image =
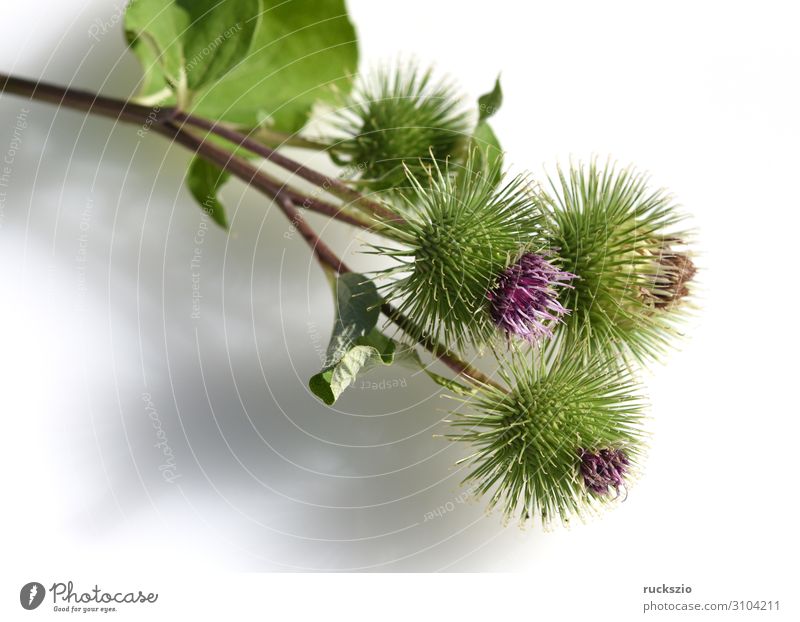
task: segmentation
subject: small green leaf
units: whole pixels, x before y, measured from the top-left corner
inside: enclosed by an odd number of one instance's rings
[[[395,342],[391,338],[384,336],[378,329],[374,328],[366,336],[360,337],[355,341],[358,346],[368,346],[375,349],[382,362],[386,365],[391,365],[394,361],[397,347]]]
[[[335,403],[342,391],[335,392],[332,387],[333,373],[333,368],[328,368],[311,377],[309,381],[309,388],[314,395],[324,403],[329,406]]]
[[[477,126],[473,134],[472,141],[473,147],[477,152],[477,158],[479,170],[481,169],[487,174],[492,176],[494,185],[499,183],[502,177],[502,168],[504,155],[500,143],[490,125],[485,121],[481,121]]]
[[[357,339],[355,344],[337,362],[312,377],[309,382],[309,389],[327,405],[332,405],[348,387],[354,383],[359,374],[363,374],[377,366],[397,364],[416,370],[421,370],[437,384],[458,395],[467,396],[474,394],[475,390],[456,381],[432,372],[421,360],[415,348],[406,346],[399,350],[393,340],[380,333],[377,329],[373,329],[368,336]]]
[[[380,307],[383,301],[373,282],[363,275],[356,273],[349,273],[339,276],[335,284],[336,316],[333,332],[327,351],[327,364],[332,365],[339,361],[359,337],[366,337],[376,325],[380,312]]]
[[[309,384],[311,391],[327,405],[332,405],[344,391],[355,380],[357,375],[368,363],[381,359],[376,349],[369,346],[354,346],[346,352],[336,365],[327,368],[310,379]]]
[[[353,346],[349,348],[337,362],[311,378],[308,386],[315,395],[328,405],[332,405],[348,386],[352,384],[360,373],[364,373],[376,365],[390,365],[394,362],[396,345],[393,340],[383,335],[374,328],[367,336],[359,337]]]
[[[471,136],[465,142],[467,157],[474,157],[474,169],[481,174],[489,176],[493,186],[497,186],[501,181],[503,172],[503,151],[496,135],[487,120],[496,113],[502,103],[503,98],[499,75],[495,83],[493,90],[479,97],[478,102],[478,109],[479,117],[478,122]],[[467,171],[462,171],[461,176],[465,175]]]
[[[478,101],[479,115],[479,124],[495,114],[502,104],[503,96],[500,82],[500,78],[498,75],[493,90],[479,97]]]
[[[192,161],[188,170],[186,182],[189,190],[200,206],[215,222],[226,230],[228,226],[224,208],[218,198],[218,192],[220,188],[229,178],[230,174],[201,158],[195,157]]]
[[[487,176],[492,188],[496,187],[501,181],[503,176],[503,169],[504,153],[496,136],[490,125],[485,121],[480,121],[476,127],[473,133],[466,142],[472,161],[471,167],[460,168],[458,176],[459,180],[463,180],[468,174],[478,174]]]
[[[326,368],[309,380],[309,387],[313,393],[328,405],[333,404],[339,396],[355,379],[358,373],[377,363],[391,364],[394,357],[395,343],[375,329],[382,301],[373,282],[359,273],[348,273],[338,277],[334,284],[336,307],[336,317],[326,356]]]
[[[503,152],[498,139],[487,120],[496,113],[502,104],[503,96],[499,75],[495,82],[493,90],[479,97],[478,102],[479,121],[473,133],[471,144],[471,148],[477,150],[479,166],[485,173],[494,177],[493,182],[498,185],[502,177]]]

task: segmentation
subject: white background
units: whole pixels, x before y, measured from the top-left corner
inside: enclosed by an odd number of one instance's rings
[[[432,436],[446,431],[444,403],[422,378],[402,376],[408,387],[391,391],[352,390],[331,412],[304,389],[319,363],[314,347],[327,341],[332,309],[323,279],[300,240],[286,242],[282,216],[236,182],[223,193],[234,218],[230,238],[210,227],[202,245],[202,320],[191,321],[190,261],[202,218],[181,183],[187,156],[154,135],[140,141],[133,128],[5,96],[0,97],[0,145],[4,154],[22,107],[30,109],[0,222],[0,377],[4,415],[2,452],[2,603],[7,619],[48,615],[19,609],[17,591],[26,581],[74,580],[84,586],[160,591],[153,618],[219,610],[241,619],[271,615],[326,615],[342,608],[372,617],[470,614],[562,618],[568,613],[618,621],[641,617],[644,585],[690,584],[693,600],[780,599],[781,613],[753,614],[751,619],[796,618],[797,363],[797,251],[800,155],[800,48],[792,2],[386,2],[350,1],[366,65],[408,52],[455,77],[471,99],[488,89],[501,71],[506,99],[493,124],[513,165],[540,174],[555,163],[606,155],[651,172],[653,184],[671,189],[698,228],[700,310],[679,350],[646,377],[652,404],[650,452],[642,475],[625,503],[599,519],[550,532],[506,526],[477,500],[426,523],[423,515],[459,498],[462,473],[451,465],[467,451]],[[134,90],[139,73],[114,23],[121,3],[77,0],[1,0],[0,70],[125,96]],[[365,577],[338,579],[233,574],[274,570],[429,571],[521,571],[512,578],[464,576],[444,580]],[[182,476],[174,485],[161,479],[153,429],[141,393],[150,392]],[[348,242],[348,231],[335,225],[324,232],[358,266],[370,265]],[[88,34],[98,19],[111,27],[96,42]],[[693,614],[704,619],[751,618],[746,614]],[[85,278],[76,258],[82,243],[88,251]]]

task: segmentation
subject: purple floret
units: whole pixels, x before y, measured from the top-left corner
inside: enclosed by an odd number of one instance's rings
[[[527,253],[503,271],[495,285],[487,294],[490,304],[490,314],[495,324],[509,335],[515,335],[532,342],[543,336],[552,337],[551,325],[569,311],[557,301],[557,286],[571,287],[567,282],[577,277],[572,274],[558,269],[542,256],[534,253]]]
[[[581,464],[580,471],[587,488],[598,495],[607,495],[611,487],[618,492],[624,483],[624,477],[628,470],[629,461],[623,450],[607,449],[602,449],[595,453],[580,450]]]

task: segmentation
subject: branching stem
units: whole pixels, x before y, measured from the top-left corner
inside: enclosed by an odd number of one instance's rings
[[[0,74],[0,92],[13,94],[146,127],[185,147],[194,153],[223,169],[272,198],[310,247],[322,266],[339,274],[350,272],[349,267],[319,237],[301,215],[298,204],[361,227],[369,228],[370,224],[349,215],[333,205],[303,195],[270,177],[250,162],[188,130],[185,125],[209,132],[267,159],[343,199],[352,201],[377,219],[388,218],[395,220],[399,217],[379,204],[370,201],[340,181],[318,173],[235,130],[170,108],[149,107],[76,89]],[[500,385],[428,335],[424,335],[417,341],[454,372],[480,384],[488,384],[506,390]],[[422,334],[412,321],[386,302],[381,308],[387,318],[408,334]]]
[[[337,197],[363,209],[371,215],[385,221],[402,221],[402,217],[378,203],[369,200],[360,193],[339,180],[322,174],[301,164],[259,141],[254,139],[247,135],[225,125],[187,113],[175,111],[175,121],[199,128],[217,136],[266,159],[308,181]]]

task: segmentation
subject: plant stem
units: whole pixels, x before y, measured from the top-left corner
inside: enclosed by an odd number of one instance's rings
[[[274,199],[277,205],[307,242],[321,263],[340,273],[350,271],[339,257],[319,238],[297,209],[289,192],[278,182],[272,180],[255,166],[246,160],[233,154],[214,144],[183,130],[171,121],[154,126],[154,130],[197,154],[201,157],[234,175]]]
[[[326,176],[303,165],[243,133],[219,123],[176,110],[174,120],[209,132],[268,160],[308,181],[343,200],[351,201],[355,205],[359,206],[372,215],[385,221],[402,222],[402,217],[378,203],[369,200],[360,193],[337,179]]]
[[[425,348],[457,374],[462,375],[481,384],[490,385],[504,392],[508,390],[488,376],[462,359],[455,353],[447,348],[425,332],[419,330],[417,326],[406,316],[389,303],[385,303],[381,306],[381,310],[395,325],[408,334],[421,335],[416,341]]]
[[[37,100],[118,120],[137,124],[153,124],[169,120],[174,114],[174,110],[169,108],[149,107],[119,99],[107,97],[86,91],[21,78],[0,73],[0,92],[28,97],[33,100]]]
[[[341,274],[351,271],[349,267],[321,240],[301,215],[294,201],[307,198],[269,177],[248,161],[186,130],[175,122],[188,124],[189,119],[194,119],[191,125],[209,131],[223,127],[207,120],[188,116],[171,109],[152,108],[87,92],[0,74],[0,92],[14,94],[126,122],[143,125],[179,144],[242,180],[272,198],[312,249],[322,266]],[[504,389],[490,378],[431,337],[419,331],[412,321],[386,302],[381,308],[382,312],[403,331],[409,334],[424,335],[417,341],[454,372],[470,380]],[[342,184],[295,162],[259,143],[252,141],[271,152],[269,159],[277,164],[281,161],[291,170],[304,170],[306,179],[310,176],[324,183],[326,179],[342,186],[359,197],[359,193]],[[253,140],[233,130],[232,140],[214,131],[219,136],[248,148],[245,142]],[[322,203],[329,212],[339,208]]]
[[[381,227],[377,224],[372,224],[361,215],[351,213],[343,208],[318,199],[312,196],[302,194],[286,186],[284,190],[296,206],[328,216],[332,218],[356,227],[375,232],[380,232]]]
[[[252,135],[258,140],[276,148],[280,147],[287,146],[320,151],[326,151],[329,145],[305,138],[296,134],[290,134],[269,129],[262,126],[254,131]]]
[[[0,92],[13,94],[71,109],[142,126],[143,130],[155,128],[175,117],[176,111],[171,108],[150,107],[77,89],[69,88],[7,75],[0,73]],[[376,230],[375,224],[348,212],[343,208],[288,189],[285,190],[291,194],[294,202],[306,209],[318,212],[351,225],[370,230]]]
[[[279,207],[306,241],[322,265],[334,270],[338,274],[351,272],[350,268],[323,242],[301,216],[288,192],[278,184],[268,179],[251,163],[193,134],[183,131],[171,121],[162,125],[158,131],[260,190],[275,200]],[[401,313],[389,303],[383,303],[381,310],[387,318],[407,334],[422,335],[418,340],[420,344],[457,374],[482,384],[488,384],[502,390],[506,390],[482,372],[465,361],[430,336],[419,330],[410,318]]]

